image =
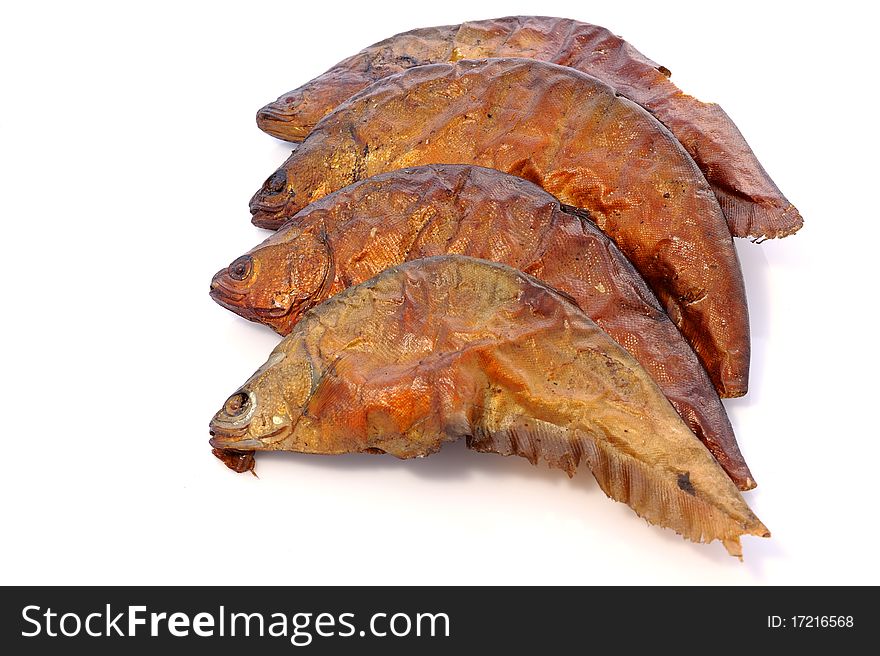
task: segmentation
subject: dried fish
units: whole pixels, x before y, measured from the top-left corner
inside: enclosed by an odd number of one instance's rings
[[[253,451],[282,450],[313,454],[388,453],[404,459],[432,454],[448,441],[464,438],[473,450],[525,457],[535,464],[540,459],[571,474],[585,461],[606,495],[627,504],[651,523],[672,528],[688,539],[701,542],[721,540],[732,555],[741,555],[741,535],[769,536],[725,473],[680,418],[644,370],[572,302],[530,276],[503,265],[461,256],[443,256],[404,263],[333,297],[307,313],[261,367],[224,405],[211,421],[211,446],[234,463]]]
[[[567,19],[530,16],[516,16],[413,30],[376,43],[336,65],[323,74],[264,107],[256,114],[259,127],[270,134],[294,142],[303,140],[323,116],[372,83],[406,69],[421,65],[493,57],[524,57],[572,67],[597,78],[615,88],[617,92],[652,112],[681,142],[705,174],[723,208],[733,236],[760,238],[784,237],[797,231],[804,223],[796,208],[786,199],[759,162],[735,124],[717,104],[704,103],[682,92],[669,78],[669,70],[644,56],[627,42],[602,27]]]
[[[738,447],[728,417],[702,365],[642,279],[613,243],[576,209],[561,205],[554,197],[528,181],[491,169],[458,165],[433,165],[394,171],[368,178],[327,196],[303,209],[276,233],[217,273],[212,281],[211,295],[218,303],[248,319],[268,325],[284,336],[290,332],[303,313],[346,287],[366,281],[388,267],[419,258],[445,254],[461,254],[501,262],[531,274],[556,289],[571,296],[592,319],[639,362],[741,490],[756,486]]]
[[[460,163],[487,166],[536,182],[564,203],[581,208],[614,241],[644,277],[697,354],[722,396],[741,396],[747,391],[749,356],[748,314],[739,264],[721,208],[702,174],[674,136],[643,108],[619,96],[610,87],[574,69],[526,59],[493,59],[415,67],[376,83],[328,114],[250,201],[255,225],[276,228],[311,202],[352,183],[386,171],[423,164]]]

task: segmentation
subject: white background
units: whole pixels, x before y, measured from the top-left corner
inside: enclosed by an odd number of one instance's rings
[[[219,3],[15,3],[3,11],[0,152],[2,208],[2,437],[4,450],[0,584],[95,583],[102,584],[563,583],[876,584],[878,443],[876,377],[877,158],[876,23],[855,3],[782,3],[485,1],[481,2],[339,2]],[[718,101],[733,117],[774,179],[806,217],[799,235],[761,245],[738,242],[752,314],[753,360],[750,395],[725,404],[760,487],[746,498],[773,533],[772,540],[744,539],[745,563],[726,556],[721,545],[694,545],[640,520],[625,506],[606,500],[585,468],[571,481],[559,471],[533,467],[524,460],[471,453],[460,443],[420,462],[378,457],[257,456],[260,478],[232,473],[210,454],[206,424],[225,398],[263,362],[278,336],[215,305],[207,295],[211,274],[266,236],[250,224],[246,201],[290,150],[254,126],[258,107],[369,44],[405,29],[518,13],[561,15],[606,26],[673,71],[673,80],[700,99]]]

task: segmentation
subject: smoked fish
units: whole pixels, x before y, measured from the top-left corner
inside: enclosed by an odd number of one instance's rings
[[[675,135],[701,168],[719,201],[733,236],[759,238],[785,237],[801,228],[803,219],[766,172],[734,123],[718,104],[704,103],[684,93],[670,79],[671,72],[638,52],[632,45],[604,28],[568,19],[536,16],[513,16],[501,18],[419,29],[392,36],[340,62],[321,75],[263,107],[256,116],[259,127],[271,135],[293,142],[302,141],[322,118],[353,95],[381,79],[419,65],[496,57],[522,57],[568,66],[598,78],[624,96],[651,112]]]
[[[376,82],[327,115],[250,200],[254,224],[275,229],[310,203],[359,180],[399,168],[436,163],[471,164],[497,169],[533,181],[564,203],[579,208],[613,240],[649,284],[704,365],[721,397],[741,396],[747,392],[750,344],[747,307],[740,267],[722,210],[698,167],[672,134],[648,112],[596,79],[570,68],[528,59],[490,59],[415,67]]]
[[[595,322],[638,361],[740,489],[751,489],[756,485],[738,447],[726,412],[702,365],[638,273],[614,245],[580,210],[563,205],[532,182],[491,169],[462,165],[431,165],[393,171],[362,180],[312,203],[291,218],[279,231],[220,271],[212,279],[211,296],[223,306],[252,321],[264,323],[283,335],[289,334],[303,313],[349,286],[362,283],[387,268],[411,260],[443,254],[461,254],[500,262],[531,274],[558,291],[568,294]]]
[[[741,535],[770,536],[766,528],[751,511],[732,482],[681,419],[645,371],[570,300],[534,278],[505,265],[456,255],[409,261],[341,292],[308,312],[250,379],[231,396],[210,422],[211,443],[216,455],[239,472],[253,466],[255,451],[280,450],[311,454],[387,453],[403,459],[431,455],[446,442],[464,438],[474,451],[523,456],[535,464],[539,459],[572,475],[584,461],[607,496],[625,503],[651,523],[670,528],[696,542],[721,541],[732,555],[741,556]]]

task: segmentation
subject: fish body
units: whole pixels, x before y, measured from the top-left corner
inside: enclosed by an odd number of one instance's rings
[[[292,217],[279,231],[214,275],[211,295],[217,302],[248,319],[268,325],[284,336],[290,333],[304,312],[350,286],[364,282],[387,268],[411,260],[445,254],[460,254],[500,262],[534,275],[549,286],[570,296],[598,325],[629,352],[652,377],[681,416],[742,490],[756,486],[739,448],[723,406],[704,368],[645,282],[610,239],[579,210],[563,205],[532,182],[491,169],[462,165],[429,165],[379,174],[339,190],[311,204]]]
[[[564,203],[579,208],[614,241],[648,283],[700,359],[722,397],[741,396],[747,392],[750,345],[747,306],[740,267],[727,224],[716,199],[698,167],[672,134],[644,109],[615,93],[614,89],[574,69],[527,59],[490,59],[415,67],[376,82],[327,115],[253,197],[251,207],[254,224],[275,229],[310,203],[354,182],[391,170],[427,164],[471,164],[497,169],[536,183]]]
[[[731,553],[739,556],[741,535],[770,535],[746,504],[736,487],[681,419],[645,371],[569,299],[526,274],[500,264],[457,255],[420,259],[391,268],[366,282],[343,291],[308,312],[271,354],[265,364],[228,399],[211,421],[211,444],[227,462],[238,463],[252,451],[279,450],[313,454],[386,453],[402,458],[429,456],[446,442],[464,438],[471,449],[538,460],[573,474],[582,463],[588,466],[606,495],[627,504],[651,523],[672,528],[688,539],[704,542],[720,539]]]
[[[670,71],[641,54],[629,43],[600,26],[567,19],[535,16],[513,16],[460,24],[418,29],[390,37],[335,65],[325,73],[263,107],[256,116],[259,127],[270,134],[294,142],[303,141],[322,118],[352,96],[377,81],[416,66],[468,59],[522,57],[568,66],[598,78],[657,117],[687,149],[706,176],[723,209],[734,237],[783,237],[797,231],[804,223],[798,211],[783,195],[758,160],[737,127],[719,105],[702,102],[680,90],[670,79]]]

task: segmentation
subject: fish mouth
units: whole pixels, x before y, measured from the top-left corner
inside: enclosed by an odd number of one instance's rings
[[[266,308],[249,306],[245,302],[247,294],[230,287],[222,269],[212,280],[209,294],[212,299],[221,306],[248,320],[273,325],[272,321],[282,320],[289,316],[296,308],[296,303],[286,306]]]
[[[259,110],[256,117],[257,126],[265,132],[279,139],[292,142],[300,142],[306,138],[315,125],[307,125],[294,121],[298,111],[298,103],[293,101],[286,103],[283,99],[268,104]]]
[[[233,311],[238,312],[242,307],[242,303],[247,295],[245,292],[237,290],[229,284],[226,273],[226,269],[221,269],[212,279],[210,289],[210,295],[213,300],[222,306]]]
[[[258,112],[258,120],[290,120],[297,112],[297,104],[293,98],[288,99],[284,97],[280,99],[272,102],[261,108]]]
[[[289,426],[283,426],[258,438],[248,437],[247,428],[238,429],[220,428],[212,423],[209,432],[210,437],[209,443],[214,449],[238,451],[258,451],[267,449],[266,443],[272,439],[289,430]]]
[[[248,437],[248,431],[247,427],[238,428],[220,427],[212,420],[209,429],[209,433],[210,437],[209,442],[212,447],[220,449],[230,449],[237,448],[240,444],[242,449],[255,448],[256,444],[246,444],[249,442],[258,442]]]
[[[252,224],[260,228],[272,230],[276,230],[282,226],[287,220],[284,210],[284,203],[279,209],[275,206],[259,201],[251,201]]]
[[[215,431],[210,431],[212,436],[209,440],[209,443],[212,448],[224,450],[247,451],[262,450],[262,441],[253,438],[241,437],[219,433]]]
[[[284,190],[278,191],[266,189],[265,184],[254,194],[249,203],[249,208],[252,215],[251,221],[255,226],[275,230],[281,227],[289,217],[287,209],[289,204],[293,201],[293,195]]]
[[[210,294],[211,298],[222,307],[248,319],[246,309],[244,308],[234,299],[229,298],[224,295],[218,290],[212,288]]]

